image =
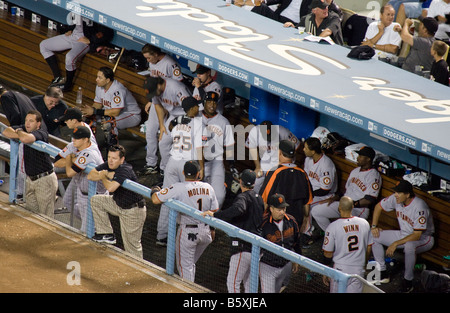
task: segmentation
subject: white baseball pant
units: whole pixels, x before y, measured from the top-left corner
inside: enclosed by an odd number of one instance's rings
[[[416,255],[425,252],[429,250],[433,247],[434,243],[434,238],[431,236],[421,236],[420,240],[414,241],[410,241],[397,247],[403,249],[405,256],[405,269],[404,278],[408,280],[413,280],[414,276],[414,268],[416,261]],[[379,237],[377,238],[374,237],[374,243],[372,247],[372,252],[374,256],[376,262],[380,263],[380,271],[386,270],[385,257],[385,253],[384,246],[389,246],[394,242],[403,238],[399,230],[382,230]]]
[[[158,142],[158,136],[159,126],[158,117],[153,103],[150,108],[148,118],[145,124],[146,126],[146,141],[147,145],[146,150],[146,165],[152,167],[157,165],[158,158],[157,153],[159,143]]]
[[[245,292],[248,293],[250,292],[250,278],[251,256],[251,252],[240,252],[232,255],[230,259],[229,265],[229,269],[227,277],[227,288],[229,293],[240,293],[241,283],[243,283]]]
[[[177,232],[176,249],[176,262],[178,271],[181,278],[188,281],[195,282],[196,263],[206,248],[212,241],[211,231],[209,225],[201,223],[197,225],[180,225]]]
[[[204,177],[203,181],[208,182],[213,188],[216,194],[217,199],[219,203],[219,207],[221,208],[226,196],[225,179],[225,169],[224,164],[222,160],[213,160],[209,161],[204,161]]]
[[[330,219],[340,218],[340,214],[338,210],[339,205],[339,201],[335,201],[330,204],[326,203],[316,205],[313,210],[311,210],[312,217],[314,218],[321,229],[325,231],[328,226],[331,222]],[[366,221],[368,217],[370,212],[368,208],[354,208],[351,215],[366,219]]]
[[[271,266],[261,261],[259,267],[260,278],[261,292],[264,293],[279,293],[282,287],[286,285],[289,281],[291,275],[292,269],[292,263],[288,262],[285,266],[279,268]]]

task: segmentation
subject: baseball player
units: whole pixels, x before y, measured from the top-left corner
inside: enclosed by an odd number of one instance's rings
[[[192,160],[198,160],[200,165],[200,180],[204,175],[204,164],[202,154],[202,120],[198,115],[200,102],[191,96],[182,100],[182,106],[187,115],[180,117],[181,121],[175,125],[178,119],[175,119],[172,124],[171,134],[173,142],[171,146],[170,155],[166,168],[162,187],[166,188],[178,182],[183,182],[185,178],[183,171],[184,162]],[[161,207],[157,227],[157,245],[165,246],[167,241],[168,221],[169,208],[164,204]]]
[[[223,115],[223,101],[222,86],[216,81],[214,79],[211,75],[211,69],[208,68],[199,64],[198,64],[196,69],[193,73],[197,76],[193,79],[192,84],[194,87],[193,96],[199,100],[204,100],[207,92],[214,92],[218,94],[219,98],[217,101],[217,110]]]
[[[266,215],[261,226],[262,231],[261,236],[266,239],[289,250],[294,251],[301,255],[301,249],[299,231],[298,225],[294,217],[286,213],[286,209],[289,205],[282,194],[275,193],[269,198],[268,202],[270,214]],[[263,250],[260,265],[260,284],[262,293],[279,293],[284,285],[285,287],[290,279],[291,272],[297,272],[299,266],[280,256],[267,251]]]
[[[375,204],[377,200],[382,182],[381,175],[373,166],[373,161],[375,157],[375,151],[371,148],[367,146],[363,146],[360,150],[356,151],[358,153],[357,162],[358,167],[351,172],[346,182],[344,195],[350,197],[354,202],[354,207],[351,215],[367,219],[369,215],[369,208]],[[330,219],[335,218],[339,218],[339,211],[338,211],[340,195],[337,194],[333,197],[327,199],[325,203],[317,204],[311,214],[321,229],[325,231],[330,223]]]
[[[278,145],[281,140],[291,140],[295,145],[296,150],[300,143],[296,136],[286,128],[280,125],[273,125],[273,123],[269,121],[263,121],[261,124],[254,127],[249,132],[246,142],[246,146],[249,150],[250,156],[255,165],[255,172],[257,175],[257,179],[255,183],[255,191],[259,192],[264,179],[265,174],[274,167],[278,166],[279,162],[278,155]]]
[[[411,292],[413,289],[414,268],[417,254],[425,252],[431,249],[434,244],[434,227],[433,218],[429,208],[425,201],[415,195],[412,185],[408,181],[402,180],[394,187],[394,194],[380,201],[375,207],[372,222],[372,233],[374,238],[373,253],[376,262],[380,263],[381,277],[380,283],[388,283],[390,279],[386,271],[384,246],[387,246],[386,255],[390,257],[394,254],[397,248],[403,249],[405,266],[404,278],[402,288],[402,292]],[[383,230],[378,227],[379,218],[383,210],[387,212],[395,210],[400,230]]]
[[[251,169],[245,169],[240,176],[240,188],[241,192],[235,198],[232,205],[224,210],[216,211],[207,211],[202,214],[203,216],[207,215],[224,220],[239,228],[257,235],[261,235],[261,227],[264,208],[264,203],[261,197],[253,189],[254,183],[256,179],[256,174]],[[241,283],[243,283],[245,293],[250,291],[251,246],[248,242],[240,240],[237,238],[231,238],[231,256],[229,264],[229,269],[227,277],[227,288],[229,293],[239,293],[241,289]]]
[[[309,207],[313,197],[311,184],[306,173],[294,163],[296,147],[294,143],[289,140],[282,140],[279,144],[278,155],[279,165],[271,169],[266,175],[260,191],[261,196],[266,204],[272,195],[276,193],[283,194],[288,204],[287,213],[294,216],[303,233],[309,214]]]
[[[111,143],[117,142],[118,130],[133,127],[139,124],[141,119],[141,110],[137,102],[131,92],[121,83],[114,78],[114,73],[112,69],[108,67],[101,67],[98,72],[96,80],[97,86],[96,86],[94,103],[92,106],[84,105],[81,109],[84,115],[90,116],[94,115],[98,121],[102,120],[104,117],[106,124],[111,126],[111,133],[116,137]]]
[[[160,77],[148,77],[144,84],[144,88],[148,100],[152,102],[152,107],[154,104],[158,118],[159,132],[159,147],[161,159],[160,164],[160,174],[164,176],[164,171],[169,158],[172,142],[169,127],[170,122],[177,117],[185,114],[185,113],[182,107],[182,102],[184,98],[191,96],[190,90],[181,82],[170,79],[164,79]]]
[[[77,67],[77,62],[83,58],[89,51],[94,51],[99,47],[108,44],[114,35],[114,31],[105,26],[93,22],[88,19],[82,18],[78,15],[74,15],[73,24],[64,28],[64,34],[56,36],[43,40],[40,44],[40,51],[51,70],[54,78],[51,83],[53,85],[63,86],[63,92],[71,91],[73,86],[73,81]],[[62,77],[55,52],[60,52],[69,50],[65,56],[65,62],[66,78]]]
[[[334,196],[338,187],[336,169],[333,162],[322,150],[320,140],[315,137],[311,137],[305,140],[303,151],[304,151],[306,157],[304,163],[304,170],[308,176],[313,190],[313,200],[309,207],[311,212],[316,204],[323,203],[328,199]],[[303,239],[305,240],[303,247],[308,247],[312,242],[312,234],[314,227],[312,224],[312,216],[310,212]]]
[[[353,202],[351,198],[344,196],[339,200],[339,206],[340,218],[330,224],[325,231],[325,236],[322,248],[324,254],[325,264],[329,266],[334,263],[333,268],[348,274],[356,274],[364,278],[365,269],[373,241],[372,235],[369,223],[363,218],[352,216]],[[363,285],[360,280],[354,278],[350,278],[347,285],[346,293],[362,293]],[[338,290],[337,282],[331,280],[330,289],[330,293],[336,293]],[[328,277],[324,277],[324,282],[328,285]]]
[[[151,77],[161,77],[164,79],[172,79],[178,81],[183,81],[183,76],[180,67],[176,61],[167,54],[162,52],[160,48],[149,44],[145,44],[142,49],[142,53],[148,62],[148,69]],[[147,144],[146,151],[146,165],[141,173],[145,175],[151,174],[155,174],[158,172],[157,167],[157,163],[158,159],[157,155],[158,145],[158,139],[159,123],[154,104],[153,106],[150,98],[145,107],[145,111],[148,113],[148,118],[145,124],[146,130],[146,140]]]
[[[205,182],[200,182],[200,164],[196,161],[188,161],[183,164],[183,170],[186,181],[176,183],[161,190],[157,187],[153,190],[151,199],[154,204],[160,204],[165,202],[170,199],[175,199],[202,212],[211,210],[216,211],[220,209],[212,186]],[[187,215],[179,214],[179,226],[177,231],[176,246],[176,261],[178,272],[182,279],[193,282],[195,279],[196,263],[206,248],[212,241],[214,236],[209,226]]]
[[[226,193],[225,182],[225,170],[223,157],[225,147],[226,159],[228,160],[234,158],[234,134],[231,126],[227,118],[217,111],[217,106],[219,95],[215,92],[207,92],[204,98],[204,107],[202,116],[203,128],[203,139],[204,151],[203,153],[205,162],[204,175],[204,181],[208,182],[213,186],[221,208],[225,198]]]
[[[90,139],[92,135],[90,128],[85,126],[80,126],[73,129],[72,142],[68,144],[76,150],[68,154],[64,158],[60,158],[54,163],[56,167],[65,167],[65,170],[68,177],[72,178],[73,187],[76,191],[76,201],[74,207],[74,212],[81,218],[81,231],[86,233],[87,227],[87,208],[89,181],[87,179],[87,174],[85,170],[88,164],[99,165],[103,163],[103,159],[100,151],[97,145],[91,143]],[[105,193],[106,191],[102,183],[97,183],[97,193]],[[70,148],[65,151],[73,149],[69,147]]]

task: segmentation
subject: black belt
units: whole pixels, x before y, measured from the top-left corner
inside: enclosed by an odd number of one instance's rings
[[[46,172],[44,172],[34,176],[27,176],[33,181],[34,181],[38,179],[49,175],[53,173],[54,172],[53,168],[52,170],[50,170]]]
[[[123,209],[130,209],[136,207],[142,208],[145,207],[145,200],[143,199],[135,203],[133,203],[125,207],[123,206],[120,207]]]

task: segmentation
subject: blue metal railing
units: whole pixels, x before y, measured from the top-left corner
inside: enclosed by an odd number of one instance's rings
[[[170,275],[174,275],[175,255],[176,220],[179,213],[188,215],[225,232],[227,235],[244,240],[252,244],[252,250],[250,280],[250,292],[255,293],[258,291],[259,274],[259,260],[261,248],[281,256],[290,261],[298,264],[312,271],[331,278],[338,282],[338,292],[345,293],[348,280],[352,276],[336,270],[327,266],[279,246],[263,238],[241,229],[221,220],[207,216],[203,217],[199,211],[177,200],[169,200],[166,204],[170,208],[169,219],[168,241],[166,261],[166,272]],[[9,199],[11,203],[15,203],[18,156],[19,143],[15,140],[10,140],[10,195]],[[133,181],[129,180],[125,180],[123,187],[129,189],[150,199],[151,197],[151,189]],[[39,151],[45,152],[54,157],[61,151],[59,148],[41,141],[29,145]],[[87,213],[88,211],[87,237],[91,239],[95,232],[95,227],[92,215],[90,201],[88,201]],[[96,182],[90,181],[88,194],[89,200],[96,192]],[[94,164],[88,164],[86,171],[88,173],[94,168]]]

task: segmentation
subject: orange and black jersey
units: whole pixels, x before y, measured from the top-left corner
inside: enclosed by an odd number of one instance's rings
[[[300,225],[302,218],[297,212],[303,212],[303,205],[312,203],[313,197],[312,187],[308,177],[304,170],[292,163],[287,164],[281,164],[276,168],[267,173],[260,191],[265,204],[272,194],[277,193],[284,195],[286,201],[289,205],[287,212],[295,217]]]
[[[280,223],[274,220],[270,214],[263,221],[261,229],[262,229],[262,237],[272,242],[289,250],[294,251],[299,254],[301,254],[300,236],[299,227],[294,217],[288,214],[285,214],[282,220],[282,232],[276,223]],[[262,254],[261,261],[274,267],[283,267],[290,261],[286,259],[263,249]]]

